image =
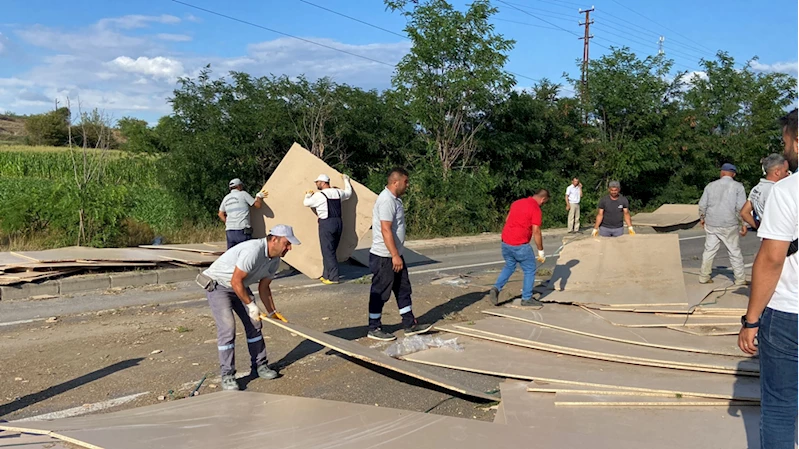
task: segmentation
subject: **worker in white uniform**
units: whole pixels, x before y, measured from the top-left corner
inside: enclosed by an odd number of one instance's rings
[[[326,285],[339,283],[340,276],[336,252],[339,245],[343,230],[342,213],[342,201],[348,200],[352,195],[352,189],[350,178],[346,175],[341,175],[344,183],[344,189],[333,188],[330,184],[330,178],[325,174],[320,174],[315,181],[317,192],[311,190],[307,191],[303,202],[304,206],[315,209],[318,220],[319,238],[323,260],[323,273],[319,280]]]

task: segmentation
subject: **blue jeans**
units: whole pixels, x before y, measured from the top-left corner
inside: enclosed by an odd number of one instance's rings
[[[761,318],[761,323],[758,333],[758,349],[760,361],[761,408],[760,438],[762,449],[774,449],[793,448],[797,430],[797,375],[797,315],[766,308]]]
[[[513,246],[502,242],[502,255],[505,262],[505,266],[501,272],[495,284],[495,288],[501,291],[515,271],[517,264],[520,265],[524,274],[522,296],[522,300],[528,300],[532,298],[535,275],[537,268],[536,259],[531,245],[527,244]]]
[[[226,230],[227,250],[238,244],[251,239],[251,235],[246,234],[244,230]]]

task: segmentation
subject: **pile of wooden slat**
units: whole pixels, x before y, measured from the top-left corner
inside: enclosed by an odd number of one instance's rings
[[[137,268],[147,268],[177,266],[208,266],[225,250],[224,242],[211,243],[180,245],[148,245],[138,248],[109,248],[69,247],[38,251],[24,251],[0,253],[0,285],[13,285],[84,273],[88,271],[101,271]]]

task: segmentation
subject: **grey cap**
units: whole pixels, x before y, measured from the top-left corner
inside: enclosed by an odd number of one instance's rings
[[[289,225],[277,224],[269,231],[269,235],[280,237],[286,237],[291,244],[296,245],[300,245],[301,243],[295,236],[293,232],[293,228]]]
[[[233,178],[229,183],[229,188],[233,188],[239,186],[239,185],[243,185],[242,181],[238,178]]]
[[[608,185],[610,189],[611,188],[620,188],[620,182],[618,181],[610,181]]]

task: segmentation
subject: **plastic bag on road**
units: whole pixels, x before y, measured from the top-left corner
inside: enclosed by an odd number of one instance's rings
[[[457,338],[445,339],[438,337],[427,335],[414,335],[397,341],[388,347],[385,351],[386,354],[394,358],[398,358],[402,356],[425,350],[431,348],[446,348],[458,351],[464,351],[463,346],[457,342]]]

